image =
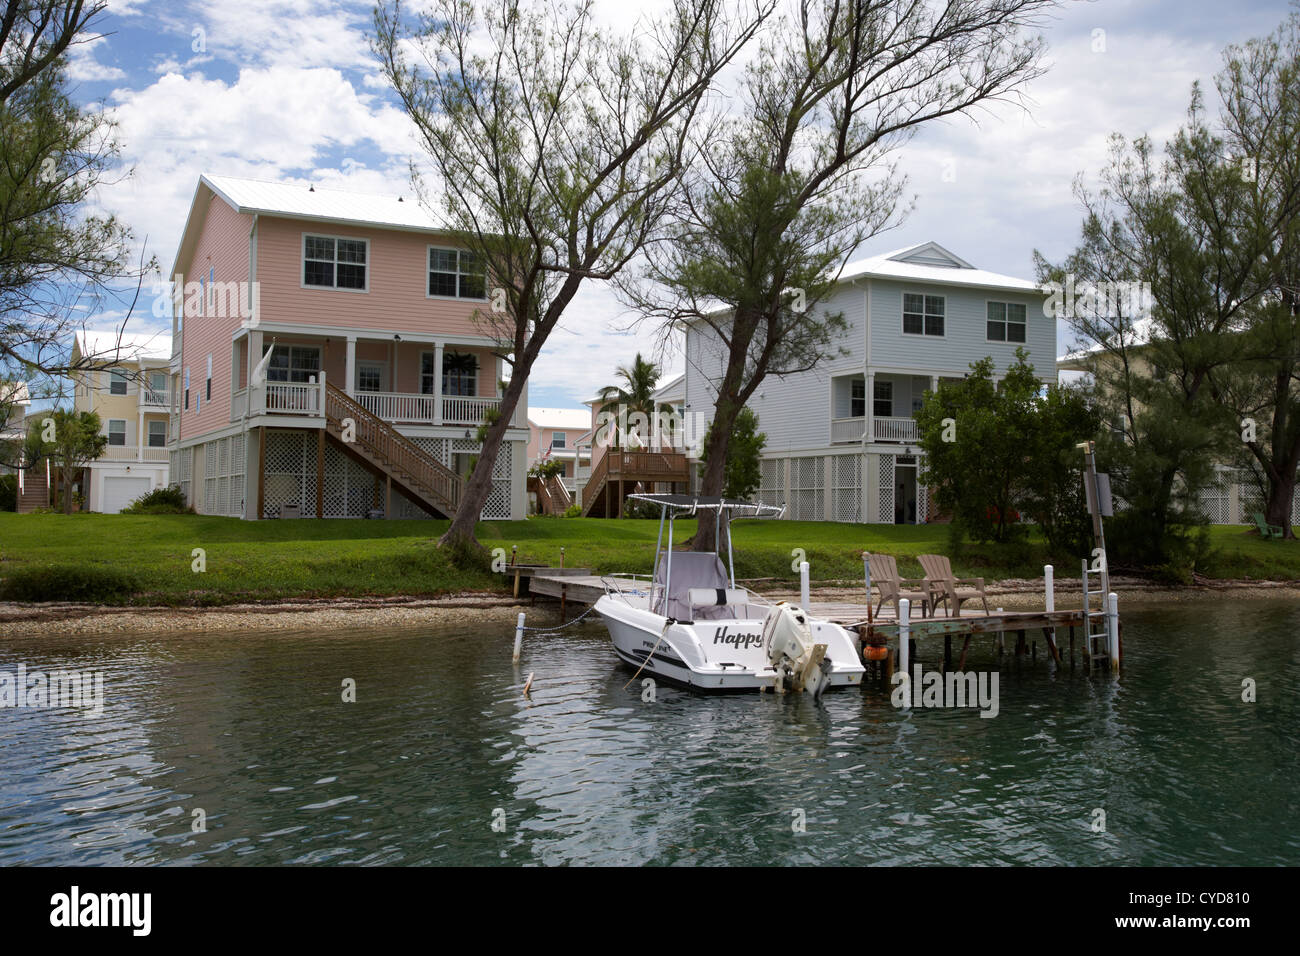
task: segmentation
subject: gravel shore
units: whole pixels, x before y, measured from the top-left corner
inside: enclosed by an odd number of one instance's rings
[[[527,612],[530,625],[561,624],[558,603],[543,599],[533,606],[507,595],[468,593],[431,599],[395,598],[321,600],[293,600],[203,608],[140,607],[128,608],[78,604],[0,604],[0,639],[56,635],[237,630],[285,630],[339,627],[386,627],[428,624],[445,625],[467,622],[513,625],[520,611]],[[1177,588],[1117,577],[1111,586],[1121,597],[1122,605],[1171,601],[1221,600],[1227,591],[1235,598],[1300,598],[1300,584],[1292,582],[1227,581]],[[1042,579],[990,582],[987,588],[991,608],[1043,607]],[[837,583],[812,588],[813,602],[854,603],[863,601],[861,584]],[[1060,610],[1079,606],[1081,595],[1078,578],[1057,581],[1055,602]],[[797,594],[784,588],[765,592],[772,600],[798,600]],[[575,617],[581,609],[569,608],[566,617]]]

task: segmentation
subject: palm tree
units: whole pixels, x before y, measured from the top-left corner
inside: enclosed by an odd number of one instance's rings
[[[648,421],[653,422],[657,408],[653,397],[661,371],[660,365],[646,361],[638,351],[631,366],[620,366],[616,372],[623,381],[623,386],[615,385],[606,386],[600,392],[598,397],[601,404],[599,411],[606,414],[617,415],[622,405],[629,415],[639,412],[645,415]],[[615,428],[613,448],[618,448],[619,434]]]
[[[478,369],[478,362],[476,357],[471,353],[450,352],[445,355],[442,370],[446,375],[451,388],[447,394],[460,396],[465,394],[467,379],[471,379],[476,373]]]

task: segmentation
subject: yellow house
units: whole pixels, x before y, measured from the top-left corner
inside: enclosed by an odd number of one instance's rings
[[[108,436],[108,444],[101,458],[89,465],[81,485],[87,510],[115,514],[141,495],[169,483],[168,433],[170,400],[169,367],[171,351],[170,335],[162,334],[84,331],[77,334],[73,352],[73,363],[90,358],[97,368],[74,375],[74,410],[96,412],[101,418],[101,432]]]

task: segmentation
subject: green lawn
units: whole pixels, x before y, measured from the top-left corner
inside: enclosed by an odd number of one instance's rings
[[[246,521],[202,516],[18,515],[0,512],[0,588],[12,598],[82,599],[136,603],[207,604],[296,596],[427,595],[500,587],[500,578],[478,568],[457,567],[433,545],[445,521]],[[947,526],[894,526],[750,520],[736,522],[737,577],[797,581],[792,550],[803,548],[816,580],[860,580],[862,550],[894,554],[905,576],[921,576],[916,554],[948,551]],[[488,548],[518,546],[521,562],[556,564],[564,547],[566,564],[604,572],[627,571],[649,573],[658,526],[656,521],[536,518],[527,521],[482,523],[477,534]],[[1300,542],[1262,541],[1238,527],[1214,527],[1211,532],[1216,554],[1203,573],[1225,578],[1300,580]],[[1080,558],[1070,555],[1049,555],[1039,539],[1023,545],[969,549],[952,562],[959,575],[998,578],[1039,576],[1043,563],[1054,563],[1061,577],[1073,576]],[[195,548],[205,550],[206,572],[192,571]],[[679,522],[678,537],[694,532],[692,522]]]

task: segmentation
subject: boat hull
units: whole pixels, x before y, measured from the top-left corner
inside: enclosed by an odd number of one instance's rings
[[[761,639],[763,620],[718,620],[685,624],[668,621],[663,617],[608,595],[598,600],[595,609],[605,622],[619,660],[646,675],[705,693],[745,692],[775,687],[776,673],[767,662]],[[847,631],[827,622],[814,623],[814,641],[827,644],[827,659],[831,666],[826,687],[833,688],[859,685],[864,672],[853,640]]]

